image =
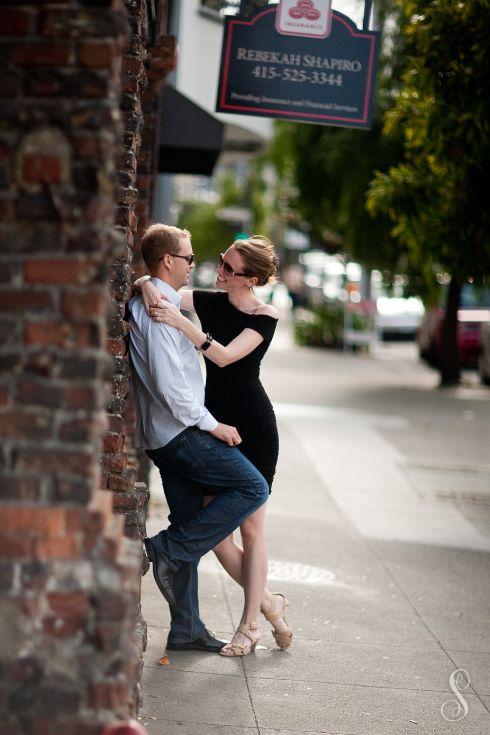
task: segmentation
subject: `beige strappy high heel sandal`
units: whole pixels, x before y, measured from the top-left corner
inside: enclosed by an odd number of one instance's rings
[[[254,650],[261,637],[261,632],[257,623],[244,623],[239,625],[236,632],[242,633],[250,642],[250,644],[243,645],[231,642],[224,646],[219,653],[223,656],[232,657],[239,657],[247,655]]]
[[[272,633],[276,641],[277,645],[280,649],[286,649],[291,645],[293,638],[293,631],[287,622],[285,616],[285,607],[289,604],[286,596],[282,593],[272,593],[272,600],[270,609],[266,612],[262,611],[263,614],[267,621],[270,622],[273,627]],[[278,632],[275,629],[275,623],[281,619],[288,628],[288,631]],[[280,607],[276,609],[275,598],[280,599]]]

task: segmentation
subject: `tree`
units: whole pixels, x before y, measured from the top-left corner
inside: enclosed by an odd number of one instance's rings
[[[290,204],[308,224],[313,241],[325,247],[338,247],[339,240],[344,250],[367,266],[394,270],[405,255],[405,248],[395,241],[391,233],[392,225],[388,215],[380,212],[374,219],[366,210],[366,196],[368,188],[376,170],[385,170],[399,161],[402,154],[402,136],[396,129],[390,137],[382,134],[384,113],[392,106],[394,94],[400,79],[400,69],[403,56],[403,40],[397,33],[396,15],[386,0],[378,0],[376,27],[385,30],[383,52],[380,59],[380,70],[378,76],[376,111],[371,131],[303,124],[277,123],[274,139],[269,154],[281,181],[290,180],[289,190],[297,192]]]
[[[443,327],[441,371],[441,385],[450,385],[459,382],[457,339],[457,314],[462,283],[468,278],[481,283],[490,273],[489,207],[486,186],[490,160],[490,95],[488,25],[490,18],[490,0],[396,0],[402,15],[402,32],[405,40],[407,57],[402,86],[397,94],[394,107],[386,116],[384,132],[389,137],[396,130],[403,130],[404,159],[385,173],[377,173],[370,187],[367,206],[372,214],[387,214],[394,224],[392,233],[406,249],[411,263],[423,272],[427,281],[433,280],[437,271],[444,270],[451,275]]]
[[[233,229],[216,216],[221,205],[191,200],[183,203],[179,218],[179,227],[188,228],[192,234],[193,249],[196,254],[198,261],[211,260],[215,261],[219,252],[233,240]]]

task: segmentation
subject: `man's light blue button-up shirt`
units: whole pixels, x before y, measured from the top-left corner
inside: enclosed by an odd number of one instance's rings
[[[146,449],[156,449],[164,446],[187,427],[194,426],[212,432],[218,423],[204,406],[204,383],[198,357],[193,344],[178,329],[153,321],[146,313],[142,299],[136,297],[130,300],[130,351],[135,381],[135,390],[137,409],[136,446]],[[172,287],[160,279],[152,277],[151,282],[180,309],[180,296]]]

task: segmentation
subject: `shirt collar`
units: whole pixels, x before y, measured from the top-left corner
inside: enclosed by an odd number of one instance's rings
[[[169,284],[162,280],[157,277],[151,277],[151,282],[161,291],[167,296],[174,305],[180,308],[181,298],[178,292],[173,289]]]

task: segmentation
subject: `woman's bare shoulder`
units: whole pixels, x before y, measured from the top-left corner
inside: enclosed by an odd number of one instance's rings
[[[270,316],[278,320],[278,312],[276,308],[270,304],[264,304],[260,305],[255,312],[255,315],[265,315]]]

